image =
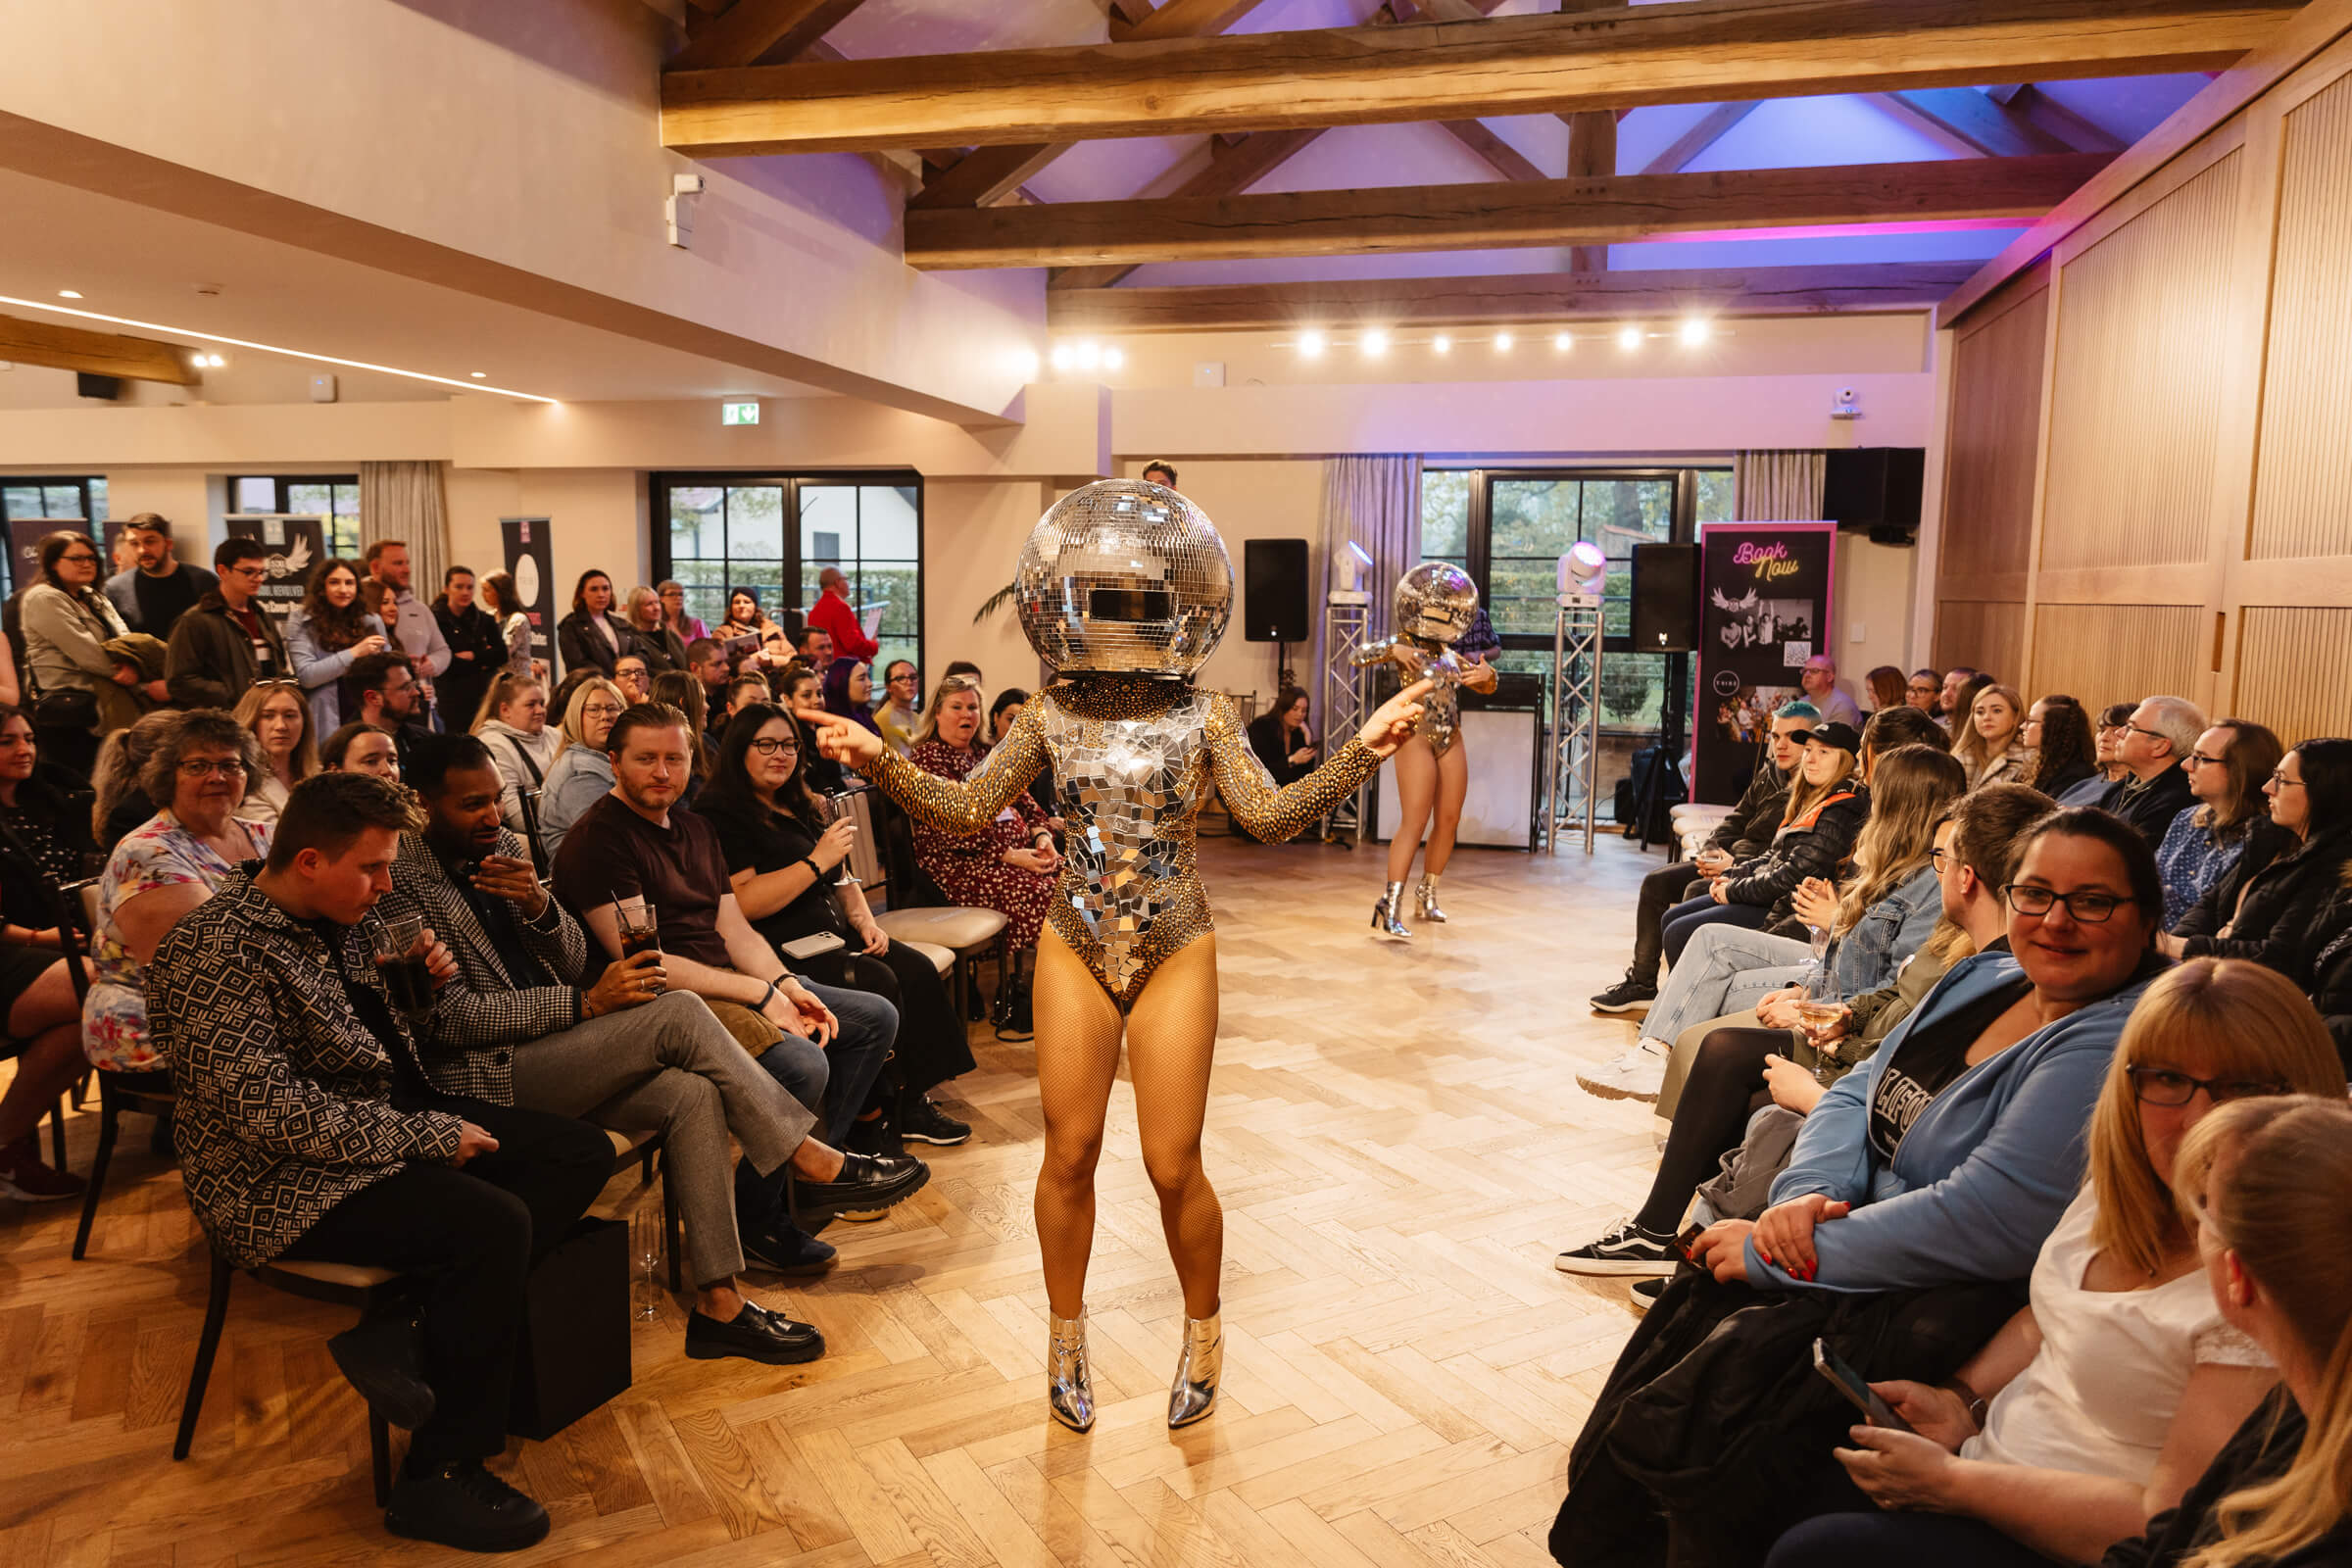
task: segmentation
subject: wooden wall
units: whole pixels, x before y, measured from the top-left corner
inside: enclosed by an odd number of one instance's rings
[[[1934,648],[1936,661],[1987,667],[2034,695],[2066,690],[2093,707],[2165,691],[2271,724],[2288,739],[2352,732],[2352,37],[2316,55],[2059,241],[2046,257],[1950,323],[1951,379]]]

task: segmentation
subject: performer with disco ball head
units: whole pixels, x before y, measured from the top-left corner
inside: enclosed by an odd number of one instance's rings
[[[1446,563],[1425,563],[1410,569],[1398,582],[1394,599],[1394,638],[1355,655],[1356,665],[1395,664],[1402,681],[1427,681],[1432,685],[1413,734],[1396,753],[1396,779],[1399,803],[1398,825],[1389,847],[1386,887],[1372,913],[1372,929],[1389,938],[1409,940],[1411,933],[1404,919],[1404,886],[1427,826],[1429,846],[1415,899],[1422,920],[1444,924],[1448,919],[1438,903],[1438,882],[1451,857],[1467,787],[1468,753],[1461,740],[1457,689],[1463,685],[1483,693],[1494,691],[1498,676],[1483,656],[1500,646],[1479,606],[1476,586],[1463,570]]]
[[[1192,684],[1230,620],[1234,573],[1220,535],[1203,512],[1173,490],[1145,481],[1094,482],[1054,504],[1029,535],[1013,585],[1023,631],[1055,677],[1035,696],[988,759],[960,785],[915,769],[866,730],[835,717],[818,725],[818,751],[864,773],[920,820],[949,832],[980,833],[1042,767],[1050,766],[1068,846],[1049,923],[1039,942],[1032,1001],[1046,1150],[1034,1202],[1050,1304],[1049,1405],[1063,1425],[1086,1432],[1096,1417],[1085,1345],[1084,1288],[1094,1229],[1094,1174],[1124,1034],[1136,1090],[1140,1133],[1188,1317],[1167,1411],[1171,1429],[1209,1414],[1221,1380],[1221,1208],[1201,1166],[1200,1141],[1217,1023],[1217,975],[1209,906],[1196,867],[1196,817],[1213,788],[1249,833],[1268,843],[1289,839],[1358,788],[1412,731],[1428,682],[1406,686],[1316,771],[1279,790],[1253,754],[1230,699]]]

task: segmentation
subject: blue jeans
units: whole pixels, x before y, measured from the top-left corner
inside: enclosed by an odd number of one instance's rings
[[[2042,1568],[2051,1561],[1988,1524],[1967,1517],[1920,1513],[1850,1512],[1823,1514],[1802,1522],[1782,1536],[1768,1556],[1766,1568],[1883,1568],[1900,1562],[1911,1568]]]
[[[1697,928],[1708,923],[1729,922],[1754,929],[1764,927],[1770,911],[1765,907],[1739,904],[1718,904],[1709,896],[1702,895],[1679,904],[1666,910],[1661,923],[1663,954],[1670,965],[1681,960],[1683,951]]]
[[[798,1101],[819,1115],[823,1141],[839,1149],[845,1142],[896,1040],[900,1015],[893,1004],[872,994],[802,981],[839,1019],[840,1031],[827,1047],[788,1034],[756,1059]],[[742,1160],[735,1169],[738,1224],[748,1231],[788,1222],[783,1202],[789,1163],[762,1177]]]

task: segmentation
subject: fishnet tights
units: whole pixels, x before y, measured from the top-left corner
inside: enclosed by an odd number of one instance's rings
[[[1097,978],[1051,925],[1040,937],[1033,989],[1038,1073],[1047,1146],[1034,1201],[1049,1298],[1056,1316],[1075,1317],[1081,1309],[1095,1225],[1095,1176],[1124,1026],[1144,1161],[1159,1200],[1164,1232],[1191,1318],[1205,1318],[1218,1310],[1222,1243],[1222,1210],[1202,1167],[1200,1147],[1216,1031],[1218,999],[1214,933],[1205,933],[1158,965],[1124,1020]]]

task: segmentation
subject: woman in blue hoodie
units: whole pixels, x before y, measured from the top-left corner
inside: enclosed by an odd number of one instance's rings
[[[2096,808],[2055,812],[2025,834],[2005,898],[2010,909],[2007,943],[1956,965],[1866,1064],[1832,1087],[1813,1110],[1760,1220],[1718,1222],[1691,1247],[1697,1267],[1670,1285],[1622,1354],[1572,1455],[1570,1492],[1550,1536],[1555,1558],[1576,1565],[1758,1561],[1781,1528],[1802,1512],[1852,1414],[1812,1369],[1809,1350],[1817,1336],[1870,1376],[1918,1367],[1930,1382],[1950,1374],[2014,1311],[2038,1250],[2082,1184],[2088,1117],[2132,1004],[2165,962],[2153,950],[2164,900],[2152,850],[2130,826]]]

